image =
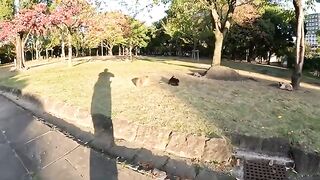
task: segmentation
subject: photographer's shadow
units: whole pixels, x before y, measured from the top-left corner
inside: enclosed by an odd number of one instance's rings
[[[107,70],[109,69],[105,69],[104,72],[101,72],[97,81],[95,84],[92,98],[91,107],[91,114],[94,130],[94,140],[91,144],[107,149],[113,146],[114,144],[113,126],[111,116],[111,78],[115,76]],[[102,161],[97,152],[91,150],[90,155],[90,180],[102,180],[107,179],[114,180],[118,179],[117,165],[116,161],[112,160],[108,161]],[[101,166],[103,166],[105,170],[101,172]]]

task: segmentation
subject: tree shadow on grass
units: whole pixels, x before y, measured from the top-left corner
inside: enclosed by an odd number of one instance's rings
[[[185,67],[193,69],[205,70],[208,68],[202,67],[197,66],[198,62],[191,61],[187,61],[172,59],[172,61],[179,61],[184,62],[193,63],[196,65],[190,65],[180,64],[172,62],[170,62],[170,59],[164,59],[156,60],[148,58],[140,58],[138,59],[142,61],[155,62],[160,63],[168,65],[177,66]]]

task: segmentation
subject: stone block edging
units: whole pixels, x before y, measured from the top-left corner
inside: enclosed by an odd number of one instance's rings
[[[153,149],[160,150],[179,157],[200,160],[204,162],[226,163],[231,159],[232,153],[232,147],[228,140],[221,138],[207,138],[203,136],[198,136],[190,134],[186,134],[172,131],[167,129],[150,126],[145,126],[137,124],[121,119],[116,119],[112,121],[113,127],[114,138],[138,144],[147,149]],[[41,110],[62,119],[68,123],[72,124],[84,131],[93,133],[94,129],[90,113],[88,110],[57,101],[51,98],[45,98],[29,93],[25,93],[21,90],[4,86],[0,86],[0,90],[4,93],[8,93],[24,100]]]

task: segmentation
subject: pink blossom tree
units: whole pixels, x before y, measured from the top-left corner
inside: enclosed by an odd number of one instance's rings
[[[44,3],[40,3],[33,6],[29,9],[21,9],[18,14],[16,14],[14,18],[10,21],[5,21],[0,23],[0,40],[6,43],[12,43],[15,45],[16,53],[16,68],[19,69],[25,68],[25,64],[24,49],[26,43],[30,35],[30,34],[41,35],[46,33],[51,23],[48,12],[48,7]]]

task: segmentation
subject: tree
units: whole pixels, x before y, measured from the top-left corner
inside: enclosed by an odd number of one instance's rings
[[[209,11],[205,10],[206,9],[201,8],[201,4],[199,3],[194,4],[194,1],[186,0],[173,0],[170,8],[167,13],[169,13],[167,17],[164,21],[163,25],[165,32],[173,38],[177,37],[187,44],[191,44],[193,46],[193,50],[197,50],[200,43],[201,39],[205,39],[209,37],[212,31],[211,30],[212,25],[211,24]]]
[[[112,51],[114,46],[124,42],[124,29],[125,29],[127,25],[127,21],[126,17],[122,14],[118,12],[108,12],[106,13],[101,13],[97,14],[93,20],[91,27],[89,27],[89,34],[93,34],[94,35],[96,40],[100,41],[101,45],[101,48],[106,47],[108,51],[108,55],[113,55]],[[105,19],[109,19],[106,22]]]
[[[304,1],[306,0],[293,0],[293,3],[295,11],[295,15],[297,24],[296,29],[296,60],[294,64],[294,70],[292,74],[291,80],[292,86],[293,84],[294,89],[298,89],[300,86],[301,79],[302,77],[302,73],[305,55],[305,43],[304,22],[304,9],[303,9],[305,4],[309,5],[313,5],[315,2],[320,3],[320,1],[318,0],[307,0],[307,2]]]
[[[304,61],[305,52],[305,48],[304,27],[304,12],[303,10],[304,0],[293,0],[293,4],[295,9],[296,21],[297,21],[296,36],[296,60],[294,65],[294,69],[291,80],[293,85],[294,89],[298,89],[300,85],[302,74],[303,65]]]
[[[210,12],[210,18],[212,22],[212,31],[214,35],[215,44],[214,49],[214,53],[212,62],[211,66],[220,66],[221,62],[221,57],[224,38],[230,27],[233,14],[234,14],[236,7],[238,7],[245,4],[253,3],[254,2],[250,0],[241,2],[236,0],[189,0],[190,3],[195,5],[199,4],[201,8],[206,10]],[[168,0],[162,0],[162,2],[166,3],[171,2]],[[153,0],[157,3],[159,1]],[[180,5],[183,6],[183,4]]]
[[[80,28],[86,24],[85,20],[92,15],[92,9],[88,2],[84,0],[60,0],[62,1],[57,1],[57,4],[55,4],[55,8],[52,13],[50,18],[53,24],[60,28],[60,29],[62,33],[66,33],[68,38],[68,64],[71,68],[72,64],[72,35],[76,32],[78,28]]]
[[[289,10],[284,10],[276,5],[267,4],[260,7],[249,17],[247,13],[244,18],[242,14],[238,12],[241,10],[248,12],[250,8],[245,5],[238,7],[233,16],[234,22],[230,29],[229,33],[227,35],[225,40],[225,44],[224,53],[232,55],[232,59],[238,58],[243,59],[248,58],[247,60],[255,59],[257,57],[264,58],[269,64],[272,53],[278,56],[282,56],[288,54],[288,48],[293,46],[293,26],[292,21],[294,17],[293,13]]]
[[[48,16],[46,4],[41,3],[33,6],[29,9],[21,9],[17,15],[10,21],[5,21],[1,23],[0,28],[1,33],[0,38],[3,41],[10,42],[16,41],[15,45],[16,51],[17,69],[21,69],[25,67],[24,48],[27,41],[31,33],[32,34],[42,34],[46,33],[47,27],[50,26],[50,21]]]
[[[0,20],[5,20],[12,19],[14,12],[14,1],[12,0],[1,0],[0,3],[0,10],[1,8],[0,15]]]
[[[132,56],[132,51],[134,47],[137,56],[138,49],[142,47],[146,47],[150,38],[147,34],[148,34],[149,30],[144,24],[132,18],[128,17],[128,22],[129,26],[125,32],[125,36],[124,34],[126,44],[129,48],[129,53],[130,59]]]

